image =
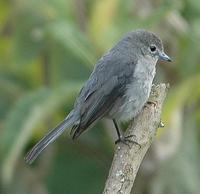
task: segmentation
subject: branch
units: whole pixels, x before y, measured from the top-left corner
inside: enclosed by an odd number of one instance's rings
[[[141,148],[138,144],[133,144],[129,146],[123,144],[119,144],[116,146],[116,150],[110,170],[109,175],[106,182],[103,194],[130,194],[135,178],[141,163],[155,136],[156,132],[161,120],[161,110],[163,102],[166,96],[167,90],[169,86],[165,84],[160,84],[156,86],[153,86],[150,97],[150,101],[156,102],[156,107],[154,103],[144,107],[140,114],[131,122],[129,127],[128,127],[126,135],[133,135],[133,141],[135,141],[141,145]]]

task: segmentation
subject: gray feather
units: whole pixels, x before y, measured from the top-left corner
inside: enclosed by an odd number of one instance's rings
[[[170,58],[164,53],[162,43],[160,39],[152,33],[144,30],[136,30],[138,31],[131,32],[126,35],[109,51],[98,61],[92,73],[77,97],[73,110],[67,118],[51,131],[35,145],[25,158],[28,163],[31,163],[48,145],[56,140],[63,132],[67,128],[72,128],[71,132],[73,140],[77,137],[90,126],[102,118],[105,117],[122,121],[127,120],[136,116],[145,104],[149,96],[153,79],[155,75],[155,67],[158,59],[162,58],[169,61]],[[157,50],[152,51],[152,45]]]
[[[75,120],[73,115],[71,111],[71,113],[67,118],[59,124],[46,135],[28,152],[25,158],[25,161],[30,164],[37,158],[40,154],[49,144],[53,142],[63,133],[66,128],[70,128],[74,124],[76,120]]]

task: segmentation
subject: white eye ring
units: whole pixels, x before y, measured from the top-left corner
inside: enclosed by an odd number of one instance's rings
[[[151,53],[152,52],[155,52],[157,49],[155,45],[151,45],[150,48]]]

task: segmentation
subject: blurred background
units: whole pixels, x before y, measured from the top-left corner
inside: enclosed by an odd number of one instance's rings
[[[84,82],[88,77],[97,59],[110,48],[127,32],[135,29],[142,28],[153,31],[161,37],[164,43],[166,53],[173,59],[173,63],[158,63],[155,83],[165,82],[171,85],[163,110],[162,120],[165,124],[164,128],[158,130],[157,137],[140,168],[132,193],[137,194],[200,194],[200,188],[200,52],[200,0],[100,0],[0,0],[0,7],[0,194],[98,194],[102,193],[111,163],[114,151],[114,140],[116,136],[112,123],[106,120],[99,123],[90,131],[82,135],[76,142],[72,142],[67,132],[55,143],[49,147],[33,165],[29,166],[25,163],[23,158],[25,154],[44,134],[48,129],[53,127],[67,115],[73,105],[74,99]]]

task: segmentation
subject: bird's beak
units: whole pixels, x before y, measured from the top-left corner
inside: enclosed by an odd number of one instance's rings
[[[168,62],[172,62],[172,60],[168,55],[163,52],[160,52],[159,55],[159,60],[168,61]]]

